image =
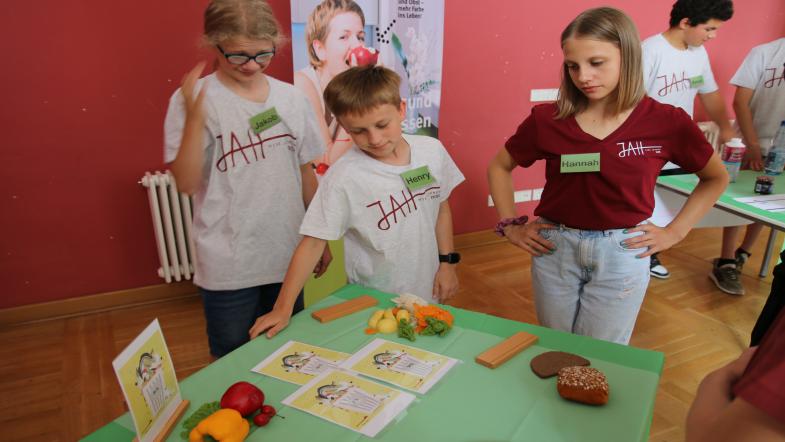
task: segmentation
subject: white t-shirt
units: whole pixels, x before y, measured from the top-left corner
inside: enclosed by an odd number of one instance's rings
[[[649,96],[657,101],[682,108],[691,116],[693,116],[695,98],[697,93],[705,94],[718,90],[711,68],[708,56],[704,47],[689,47],[684,50],[675,49],[665,38],[661,33],[648,38],[642,43],[644,76],[644,86]]]
[[[326,173],[312,202],[308,209],[300,229],[301,234],[332,241],[344,237],[346,271],[350,282],[392,293],[412,293],[431,301],[434,279],[439,263],[435,229],[440,204],[447,199],[454,188],[465,179],[439,140],[430,137],[403,134],[411,149],[411,160],[409,166],[396,166],[383,163],[369,156],[353,145]],[[400,174],[426,165],[435,182],[413,191],[408,190]]]
[[[754,126],[763,150],[768,149],[781,123],[785,118],[785,37],[774,41],[754,47],[748,54],[730,82],[732,84],[754,90],[750,104]]]
[[[264,103],[253,102],[238,96],[221,83],[214,73],[199,80],[197,89],[207,85],[204,103],[207,116],[204,134],[205,158],[201,184],[194,198],[193,238],[197,255],[194,281],[198,286],[212,290],[233,290],[282,281],[294,250],[301,238],[297,231],[305,212],[302,194],[301,166],[324,152],[324,142],[318,130],[312,108],[305,95],[291,85],[267,76],[270,88],[268,100]],[[171,98],[165,121],[165,162],[172,162],[176,157],[182,136],[185,119],[184,101],[179,88]],[[274,108],[282,121],[256,134],[251,129],[250,118]]]

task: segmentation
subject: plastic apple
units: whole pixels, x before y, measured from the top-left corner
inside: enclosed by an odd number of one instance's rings
[[[351,57],[354,56],[356,60],[356,66],[374,65],[377,63],[379,52],[372,48],[367,48],[363,46],[358,46],[351,50],[348,57],[347,62],[351,62]]]

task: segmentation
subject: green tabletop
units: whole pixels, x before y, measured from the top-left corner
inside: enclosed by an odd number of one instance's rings
[[[297,410],[281,405],[282,400],[297,389],[296,385],[254,373],[250,369],[289,340],[293,340],[351,353],[378,337],[401,342],[462,360],[425,395],[419,395],[408,409],[374,438],[381,441],[421,440],[426,441],[647,441],[657,386],[664,360],[661,353],[606,342],[447,306],[455,317],[455,327],[446,337],[420,336],[414,343],[389,335],[367,335],[363,333],[370,311],[365,310],[322,325],[310,317],[310,311],[341,302],[366,293],[380,300],[380,307],[391,307],[391,295],[359,286],[348,285],[293,318],[290,326],[273,339],[256,339],[180,382],[183,398],[192,401],[187,414],[203,403],[218,400],[229,385],[241,380],[253,383],[265,392],[267,402],[277,407],[285,419],[275,419],[266,427],[253,429],[247,440],[336,441],[366,440],[370,438]],[[530,371],[529,362],[535,356],[547,350],[559,350],[577,353],[591,360],[592,365],[605,373],[610,385],[610,401],[603,407],[588,406],[563,400],[556,391],[555,378],[542,380]],[[474,362],[474,357],[517,331],[525,331],[539,336],[541,340],[494,371]],[[84,439],[90,441],[113,441],[130,440],[134,436],[132,419],[127,413]],[[180,441],[180,423],[168,441]]]
[[[735,183],[730,183],[715,205],[719,208],[742,217],[764,224],[779,230],[785,230],[785,212],[772,212],[754,207],[748,204],[736,201],[735,198],[755,196],[754,189],[756,177],[763,175],[763,172],[757,171],[745,170],[740,172]],[[685,195],[690,195],[699,181],[695,174],[660,176],[657,181],[658,185]],[[785,193],[785,175],[774,176],[774,193],[779,194]]]

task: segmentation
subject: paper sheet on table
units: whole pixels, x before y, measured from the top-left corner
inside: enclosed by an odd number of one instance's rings
[[[349,369],[370,377],[375,378],[418,393],[424,394],[437,382],[456,364],[457,360],[446,356],[382,339],[375,339],[354,354],[342,364],[343,368]]]
[[[250,370],[252,371],[299,385],[305,384],[320,374],[328,370],[336,368],[347,358],[349,354],[295,341],[289,341]]]
[[[771,195],[759,195],[747,197],[743,197],[735,198],[736,201],[747,204],[760,209],[775,212],[781,212],[785,211],[785,194],[775,194]]]
[[[397,390],[360,377],[348,371],[340,370],[328,370],[315,378],[282,401],[282,403],[370,437],[373,437],[408,407],[415,398],[412,394]]]

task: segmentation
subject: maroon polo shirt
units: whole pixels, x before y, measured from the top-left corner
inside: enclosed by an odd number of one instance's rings
[[[521,167],[528,167],[543,158],[546,162],[546,185],[534,214],[576,229],[601,230],[635,226],[651,216],[654,206],[654,187],[661,168],[669,160],[690,173],[702,170],[712,155],[713,149],[697,126],[683,110],[645,97],[636,107],[623,124],[602,141],[582,131],[574,117],[554,119],[557,109],[555,103],[537,105],[504,145],[512,157]],[[599,153],[600,172],[560,173],[560,167],[563,154]]]

